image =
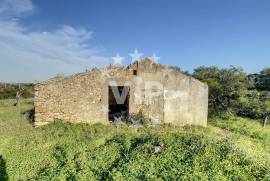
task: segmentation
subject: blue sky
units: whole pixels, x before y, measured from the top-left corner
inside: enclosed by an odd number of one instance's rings
[[[200,65],[226,67],[231,65],[240,66],[250,73],[259,71],[270,64],[270,1],[266,0],[116,0],[112,1],[104,0],[78,0],[74,1],[68,0],[0,0],[0,81],[11,82],[30,82],[36,80],[44,80],[58,74],[69,74],[82,71],[93,66],[103,66],[114,61],[110,58],[118,53],[126,59],[122,62],[126,65],[132,60],[129,54],[136,48],[145,57],[151,56],[154,51],[160,58],[159,63],[179,66],[181,69],[191,71]]]

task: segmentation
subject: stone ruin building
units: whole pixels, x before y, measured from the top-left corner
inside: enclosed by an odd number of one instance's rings
[[[149,59],[145,59],[131,64],[126,68],[122,67],[111,66],[107,68],[95,68],[90,71],[69,76],[53,78],[35,85],[35,126],[41,126],[53,122],[58,119],[65,121],[76,123],[97,123],[110,124],[117,115],[126,116],[133,114],[141,113],[146,117],[157,123],[171,123],[177,125],[207,125],[208,107],[208,86],[192,77],[184,74],[174,69],[154,62]]]

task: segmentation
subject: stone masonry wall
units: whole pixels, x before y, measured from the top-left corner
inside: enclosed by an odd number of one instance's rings
[[[208,89],[207,85],[191,77],[184,75],[174,69],[169,69],[162,65],[156,64],[149,60],[144,61],[136,62],[130,65],[126,68],[117,67],[113,67],[106,69],[96,69],[83,73],[61,78],[56,78],[40,83],[35,86],[35,125],[38,126],[47,124],[57,119],[77,123],[79,122],[94,123],[100,122],[104,124],[109,124],[108,117],[108,86],[113,85],[123,86],[125,85],[130,87],[129,107],[129,113],[137,113],[141,111],[148,117],[159,123],[171,123],[181,125],[190,124],[207,125]],[[152,93],[151,99],[149,99],[149,93]]]

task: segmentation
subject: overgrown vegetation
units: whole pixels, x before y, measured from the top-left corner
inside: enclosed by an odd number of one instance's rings
[[[242,69],[233,67],[225,69],[220,69],[216,67],[200,67],[195,70],[193,76],[198,79],[203,81],[207,83],[209,87],[209,112],[210,116],[219,116],[224,113],[230,113],[231,115],[235,114],[241,116],[257,119],[262,119],[269,115],[270,115],[270,68],[265,69],[258,74],[246,75]]]
[[[270,130],[268,126],[263,133],[259,133],[259,124],[246,119],[236,120],[227,120],[228,124],[223,120],[217,120],[206,128],[200,127],[175,127],[171,125],[164,125],[148,128],[133,129],[127,126],[113,126],[63,123],[58,121],[50,125],[38,128],[33,128],[25,116],[20,113],[17,107],[12,106],[13,101],[2,100],[0,106],[1,113],[0,118],[1,131],[0,138],[0,155],[1,179],[20,180],[139,180],[260,180],[270,180],[269,161],[262,159],[255,159],[246,148],[239,146],[238,139],[247,137],[251,138],[256,153],[264,153],[257,149],[259,144],[266,145],[265,148],[269,149],[269,142]],[[158,154],[152,154],[151,149],[160,141],[164,142],[164,146]],[[31,102],[23,101],[21,108],[22,113],[32,108]],[[241,126],[241,131],[237,130],[240,122],[249,126]],[[255,123],[257,127],[250,126]]]
[[[24,98],[29,98],[33,97],[34,93],[34,84],[16,84],[0,83],[0,99],[14,99],[18,90],[22,90],[22,94],[21,97]]]

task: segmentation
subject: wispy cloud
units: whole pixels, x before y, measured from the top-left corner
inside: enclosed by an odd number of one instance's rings
[[[66,25],[61,26],[57,29],[50,31],[43,32],[41,31],[34,31],[21,24],[19,20],[15,20],[13,19],[28,13],[32,12],[35,8],[30,0],[5,0],[0,2],[0,16],[5,18],[0,19],[0,75],[1,79],[9,81],[32,81],[38,79],[45,79],[58,73],[71,73],[81,71],[87,67],[100,66],[105,65],[108,61],[106,57],[98,56],[99,50],[88,46],[93,33],[83,28],[78,28]],[[22,70],[28,69],[31,73]]]
[[[1,19],[5,18],[9,18],[11,17],[15,18],[16,17],[20,17],[30,13],[34,11],[34,6],[31,0],[1,0],[0,3],[0,11]]]

